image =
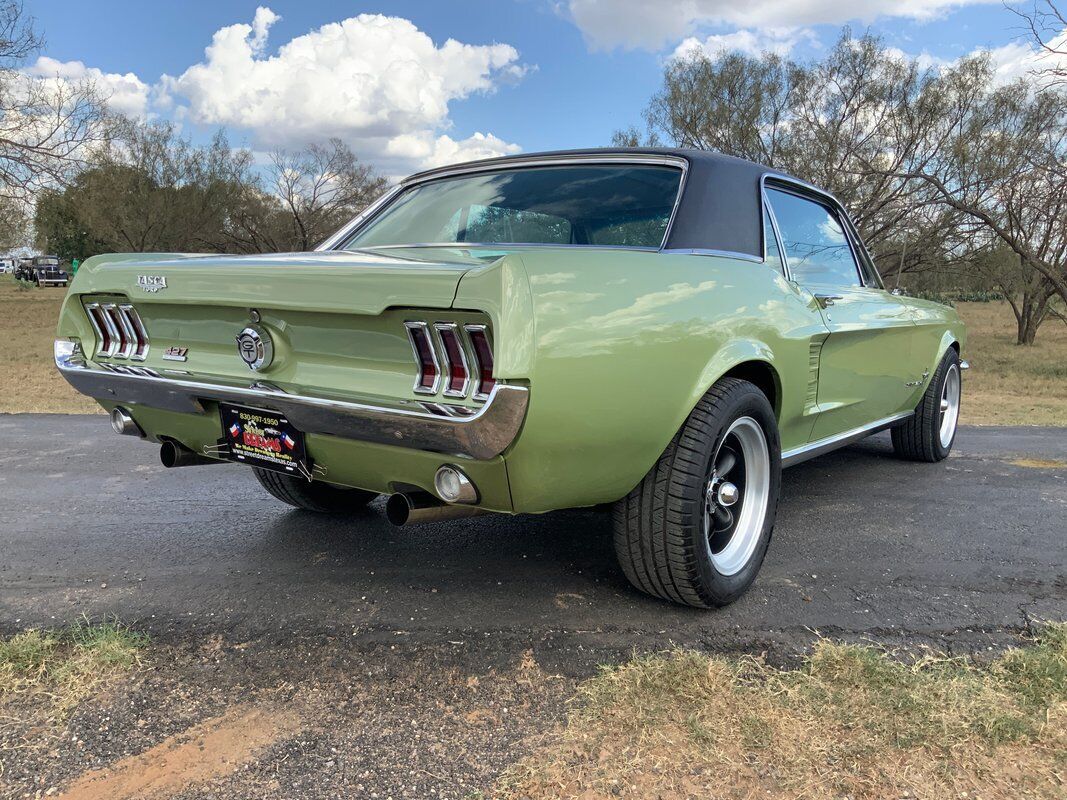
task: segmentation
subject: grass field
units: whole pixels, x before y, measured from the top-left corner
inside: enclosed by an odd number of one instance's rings
[[[970,339],[964,355],[973,366],[966,378],[962,417],[964,424],[1043,425],[1067,425],[1067,325],[1055,320],[1046,323],[1039,332],[1037,343],[1029,348],[1014,345],[1014,318],[1006,305],[995,303],[960,303],[959,310],[968,325]],[[20,289],[9,276],[0,276],[0,364],[6,376],[0,388],[0,412],[51,412],[82,413],[99,411],[97,404],[75,393],[57,373],[51,360],[55,325],[65,292],[60,289]]]
[[[3,376],[0,386],[0,412],[35,412],[88,413],[102,411],[99,405],[74,391],[55,370],[52,353],[54,337],[60,306],[67,290],[59,288],[22,288],[7,274],[0,277],[0,372]]]
[[[757,657],[719,658],[688,651],[639,658],[604,671],[581,686],[566,726],[545,737],[542,746],[502,780],[499,795],[511,798],[739,798],[870,798],[1061,798],[1067,759],[1067,624],[1048,625],[1028,647],[1009,651],[986,665],[930,653],[918,659],[897,659],[877,648],[820,641],[799,670],[773,668]]]

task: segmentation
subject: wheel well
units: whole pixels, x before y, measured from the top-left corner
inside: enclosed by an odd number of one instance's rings
[[[779,414],[780,380],[773,367],[764,361],[749,361],[736,365],[726,372],[722,377],[731,377],[745,380],[753,384],[763,392],[774,409],[777,417]]]

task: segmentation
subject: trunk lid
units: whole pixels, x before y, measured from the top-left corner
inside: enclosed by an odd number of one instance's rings
[[[121,359],[94,351],[93,359],[108,366],[126,365],[209,380],[266,381],[291,392],[348,399],[378,397],[400,398],[414,403],[444,399],[414,392],[417,364],[405,322],[413,320],[489,325],[489,316],[476,310],[451,310],[459,282],[466,273],[487,263],[457,251],[436,249],[425,252],[337,252],[274,254],[249,256],[196,256],[179,254],[99,256],[86,262],[75,277],[71,298],[87,309],[93,305],[117,314],[128,302],[151,342],[143,359]],[[236,339],[249,325],[256,325],[272,341],[273,361],[255,372],[242,360]],[[470,406],[476,401],[468,395],[453,401]]]
[[[452,304],[460,278],[469,270],[485,263],[455,250],[435,250],[424,257],[407,253],[330,251],[237,256],[166,254],[137,254],[97,257],[79,271],[76,289],[81,294],[120,293],[141,305],[157,303],[249,307],[269,306],[276,309],[371,314],[376,314],[397,305],[446,308]],[[167,285],[158,284],[161,277]]]

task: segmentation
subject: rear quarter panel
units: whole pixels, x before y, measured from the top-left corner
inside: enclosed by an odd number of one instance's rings
[[[915,344],[920,366],[932,376],[935,372],[947,349],[955,343],[963,354],[967,337],[966,326],[954,308],[934,301],[912,298],[905,298],[917,326]]]
[[[521,436],[505,457],[516,511],[540,511],[612,501],[631,490],[655,463],[699,399],[715,381],[737,363],[753,360],[766,361],[777,373],[780,392],[777,411],[784,448],[806,443],[812,420],[809,411],[809,343],[826,333],[810,302],[768,265],[727,258],[619,250],[531,249],[512,254],[491,268],[468,273],[461,282],[454,307],[487,309],[494,321],[499,379],[530,382],[530,406]]]

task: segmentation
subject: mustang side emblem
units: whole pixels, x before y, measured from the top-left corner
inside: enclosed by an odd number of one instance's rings
[[[188,347],[171,346],[164,351],[162,357],[164,360],[168,360],[184,362],[187,361]]]
[[[248,326],[236,338],[239,354],[242,359],[251,370],[256,371],[267,368],[273,360],[273,344],[269,333],[264,329],[257,326]]]
[[[137,278],[137,284],[144,292],[154,293],[167,288],[166,277],[161,275],[139,275]]]

